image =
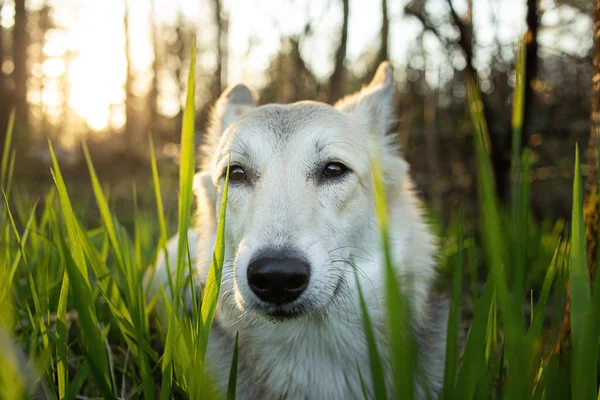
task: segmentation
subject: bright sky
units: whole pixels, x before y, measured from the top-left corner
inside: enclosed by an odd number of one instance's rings
[[[61,29],[52,30],[43,49],[46,59],[40,70],[49,78],[43,93],[32,93],[30,100],[44,105],[49,114],[58,113],[63,100],[57,83],[65,70],[65,53],[72,52],[68,75],[69,89],[68,104],[93,130],[101,130],[109,126],[116,128],[124,124],[124,93],[125,69],[123,16],[125,0],[28,0],[28,8],[35,9],[46,3],[52,7],[54,20]],[[341,5],[339,0],[224,0],[224,7],[230,18],[228,82],[233,83],[242,80],[259,87],[264,81],[263,73],[269,64],[269,60],[279,49],[281,36],[302,32],[307,20],[315,21],[313,35],[302,42],[302,55],[318,77],[325,78],[331,73],[334,48],[341,23]],[[133,66],[135,73],[134,91],[142,95],[146,92],[151,78],[150,69],[153,57],[150,39],[150,25],[151,1],[154,1],[156,19],[159,24],[174,25],[180,12],[198,26],[199,61],[206,67],[215,66],[215,53],[201,50],[212,47],[215,33],[210,0],[129,0],[130,31]],[[525,27],[525,0],[474,0],[474,18],[478,45],[491,45],[497,36],[510,50]],[[373,0],[351,0],[348,45],[348,63],[358,69],[357,61],[363,52],[377,45],[380,22],[380,2]],[[391,23],[390,42],[390,55],[392,63],[397,66],[405,65],[421,29],[419,21],[402,16],[405,0],[388,0]],[[435,71],[448,67],[438,41],[430,35],[424,37],[423,45],[427,53],[427,68]],[[163,84],[163,96],[159,100],[162,113],[173,115],[178,111],[175,82]],[[555,33],[541,35],[542,45],[585,52],[587,47],[566,37],[557,41]],[[435,20],[441,21],[447,14],[446,0],[427,0],[427,9]],[[14,23],[14,2],[7,0],[0,16],[0,24],[9,29]],[[542,22],[550,25],[560,23],[564,13],[547,11]],[[477,61],[484,66],[490,55],[482,48],[477,54]],[[466,0],[454,0],[458,12],[466,9]],[[582,21],[577,29],[591,29],[591,21]],[[553,7],[553,0],[542,0],[542,7]],[[411,57],[411,62],[423,64],[424,60]]]

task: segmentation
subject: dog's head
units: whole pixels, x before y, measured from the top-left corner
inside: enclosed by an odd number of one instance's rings
[[[212,126],[203,151],[202,170],[199,176],[198,192],[200,215],[200,232],[209,233],[205,251],[210,252],[214,239],[228,161],[230,166],[225,232],[227,261],[224,268],[224,291],[231,291],[234,307],[262,318],[284,320],[327,309],[344,290],[354,286],[354,259],[364,259],[371,256],[365,248],[379,250],[378,233],[373,210],[369,142],[374,138],[383,145],[380,151],[385,171],[395,176],[387,185],[400,185],[407,168],[406,164],[384,137],[392,122],[394,84],[391,68],[384,62],[371,83],[359,92],[342,100],[334,106],[313,102],[257,106],[254,95],[245,85],[237,85],[225,91],[214,108]],[[210,253],[204,256],[205,265],[210,261]],[[379,271],[370,274],[373,281]]]

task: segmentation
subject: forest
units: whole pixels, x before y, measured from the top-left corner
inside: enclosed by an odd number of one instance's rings
[[[256,84],[261,103],[280,102],[285,103],[306,99],[333,102],[369,81],[380,61],[390,59],[398,77],[397,113],[400,142],[420,189],[438,215],[447,221],[449,212],[469,193],[473,194],[473,162],[464,80],[465,75],[475,75],[483,94],[485,112],[491,132],[494,169],[500,197],[507,195],[510,160],[510,101],[515,80],[515,62],[519,35],[527,32],[526,72],[528,77],[522,145],[531,149],[535,162],[532,168],[533,204],[538,216],[566,216],[569,211],[568,194],[574,143],[587,144],[591,103],[592,55],[592,1],[526,1],[518,12],[512,10],[522,2],[476,1],[451,2],[438,0],[367,4],[377,12],[369,22],[379,25],[352,60],[348,60],[348,38],[352,36],[351,1],[327,0],[321,8],[310,2],[289,1],[299,12],[299,32],[282,33],[275,23],[268,34],[280,42],[261,63],[265,70],[246,72]],[[159,0],[149,1],[142,15],[131,15],[141,7],[130,1],[114,3],[110,28],[118,31],[117,49],[112,46],[90,62],[83,56],[90,51],[69,43],[70,20],[62,15],[67,27],[56,21],[70,3],[46,1],[1,1],[2,23],[0,27],[0,126],[6,127],[10,110],[16,107],[15,145],[24,149],[16,161],[24,180],[34,183],[49,179],[47,139],[54,140],[60,158],[76,173],[83,164],[80,141],[85,139],[107,180],[126,178],[147,172],[148,136],[152,136],[158,148],[159,161],[176,159],[190,46],[194,35],[198,35],[197,135],[200,142],[210,107],[228,83],[228,69],[240,69],[244,57],[251,58],[262,37],[243,37],[248,43],[243,53],[229,57],[229,8],[217,1],[199,1],[197,15],[188,15],[183,7],[169,11],[169,20],[159,19]],[[102,82],[105,72],[116,93],[94,102],[96,86],[79,80]],[[319,73],[314,72],[311,46],[322,40],[330,42],[322,60]],[[393,34],[408,25],[415,40],[409,43]],[[260,1],[267,20],[279,18],[269,2]],[[74,19],[87,6],[85,1],[70,11]],[[401,61],[391,57],[401,45],[404,50]],[[524,21],[514,21],[516,14],[522,15]],[[332,27],[325,33],[320,25]],[[79,70],[91,67],[87,75]],[[119,173],[110,170],[119,165]]]
[[[186,359],[182,354],[197,354],[210,330],[198,308],[189,315],[171,314],[186,340],[159,336],[150,319],[152,304],[141,298],[143,273],[158,258],[169,236],[190,226],[192,202],[184,197],[194,153],[184,143],[203,144],[213,105],[226,88],[241,81],[255,89],[260,104],[316,100],[332,104],[368,83],[383,60],[392,66],[396,83],[394,132],[440,243],[438,290],[449,294],[451,305],[444,386],[440,399],[475,398],[600,399],[600,276],[597,272],[600,225],[599,143],[600,121],[600,0],[183,0],[106,0],[0,0],[0,213],[0,279],[9,285],[0,284],[0,347],[10,349],[0,356],[0,398],[207,398],[193,378],[204,359]],[[387,399],[376,374],[358,370],[356,379],[370,379],[375,390],[364,398]],[[412,370],[409,357],[400,355],[403,371]],[[193,129],[183,121],[193,113]],[[180,253],[177,270],[187,264]],[[403,374],[394,371],[398,383]]]

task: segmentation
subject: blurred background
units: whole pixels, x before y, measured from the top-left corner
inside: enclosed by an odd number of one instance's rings
[[[86,140],[98,172],[110,191],[114,204],[131,204],[132,182],[136,183],[141,206],[154,207],[149,156],[149,135],[154,140],[164,185],[168,210],[176,208],[178,147],[190,49],[194,36],[197,41],[197,142],[201,141],[211,105],[227,85],[242,81],[256,88],[262,103],[310,99],[332,102],[368,83],[381,60],[390,60],[396,74],[399,141],[419,190],[437,216],[447,222],[462,203],[475,216],[474,168],[472,134],[464,83],[465,74],[475,75],[484,97],[484,111],[489,124],[497,189],[501,198],[508,196],[510,162],[512,97],[515,83],[515,61],[519,39],[527,35],[525,115],[523,145],[532,148],[532,202],[538,218],[558,218],[569,215],[575,143],[588,144],[592,69],[592,1],[584,0],[117,0],[0,0],[0,144],[3,140],[10,110],[15,106],[16,188],[34,197],[42,195],[51,184],[47,138],[52,140],[72,195],[80,200],[84,210],[93,200],[80,142]]]

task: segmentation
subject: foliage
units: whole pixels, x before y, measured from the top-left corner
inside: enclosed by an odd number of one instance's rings
[[[161,294],[169,326],[153,330],[149,315],[156,301],[146,302],[141,283],[147,267],[164,250],[168,234],[163,213],[160,180],[153,151],[151,159],[158,216],[146,214],[138,209],[136,187],[133,191],[134,228],[131,234],[119,223],[100,184],[87,148],[83,148],[102,225],[90,228],[77,216],[57,160],[52,152],[52,174],[56,185],[41,201],[30,204],[11,184],[15,154],[8,151],[13,132],[9,124],[0,177],[3,193],[0,217],[0,343],[5,350],[0,355],[0,398],[24,398],[32,386],[50,398],[71,399],[78,395],[112,398],[207,398],[212,392],[210,377],[204,369],[204,358],[219,291],[223,261],[223,233],[227,196],[227,178],[223,194],[217,239],[206,289],[201,302],[192,283],[193,305],[187,314],[183,297],[185,269],[192,273],[186,239],[181,240],[170,288],[175,295],[172,304]],[[570,239],[555,224],[536,226],[529,208],[529,153],[518,154],[521,146],[513,146],[513,176],[511,201],[507,209],[497,201],[489,155],[487,127],[477,86],[467,81],[477,167],[481,227],[477,235],[465,229],[462,217],[445,232],[445,268],[453,275],[444,387],[440,396],[445,399],[481,398],[590,399],[598,397],[598,339],[600,335],[600,277],[595,278],[593,291],[587,270],[579,156],[576,152]],[[411,317],[406,288],[394,275],[387,235],[385,189],[377,154],[373,153],[373,175],[376,209],[384,246],[388,319],[392,333],[391,352],[396,396],[409,399],[415,396],[415,379],[420,372],[416,360],[415,339],[404,326]],[[182,132],[178,232],[185,239],[191,215],[194,162],[194,58],[192,54]],[[572,286],[572,352],[556,355],[551,342],[560,326],[546,323],[552,286],[554,308],[560,310],[565,280]],[[361,295],[365,331],[371,353],[370,365],[356,370],[367,398],[365,381],[372,380],[376,400],[388,398],[382,374],[383,369],[367,311]],[[461,305],[464,301],[462,286],[469,287],[474,310],[464,347],[460,339]],[[478,245],[490,273],[480,294],[475,273],[465,274],[465,264],[473,266]],[[227,398],[235,398],[238,347],[236,337]],[[520,140],[522,112],[514,111],[513,140]],[[525,318],[522,306],[531,295],[530,319]],[[515,99],[518,103],[523,79],[518,79]],[[161,237],[156,247],[147,246],[153,236]],[[152,344],[160,341],[163,351]],[[463,281],[470,274],[470,286]]]

